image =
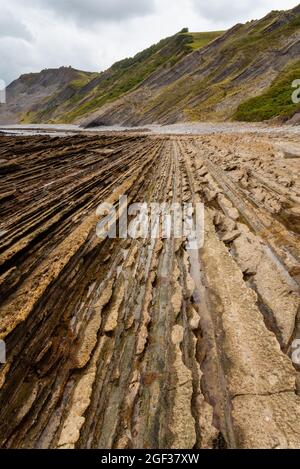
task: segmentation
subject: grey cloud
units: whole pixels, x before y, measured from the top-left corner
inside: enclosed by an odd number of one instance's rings
[[[12,12],[5,9],[1,11],[0,22],[0,37],[4,37],[19,38],[29,41],[32,39],[32,35],[25,25],[20,21],[17,18]]]
[[[90,0],[0,0],[0,77],[8,83],[22,73],[37,71],[47,67],[58,67],[62,65],[71,65],[79,69],[103,70],[115,61],[132,55],[153,43],[186,25],[196,31],[211,29],[224,29],[234,23],[260,17],[272,9],[291,8],[297,4],[297,0],[241,0]],[[135,17],[139,17],[137,21],[130,21]],[[155,15],[147,15],[153,11]]]
[[[154,0],[35,0],[35,4],[42,8],[46,8],[51,10],[64,18],[71,18],[78,24],[86,26],[92,23],[104,21],[118,21],[129,18],[143,16],[154,11]]]
[[[200,15],[212,21],[221,22],[227,21],[231,19],[235,22],[236,21],[240,21],[252,11],[253,9],[263,5],[264,2],[259,0],[254,3],[252,0],[192,0],[195,8]]]
[[[31,71],[32,67],[31,61],[32,51],[30,43],[21,39],[9,37],[0,38],[0,55],[1,59],[0,64],[0,79],[4,80],[7,85],[14,79],[18,77],[22,73]]]

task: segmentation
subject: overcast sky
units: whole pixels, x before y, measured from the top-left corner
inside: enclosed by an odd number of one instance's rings
[[[262,17],[271,10],[288,9],[297,5],[300,0],[128,0],[0,0],[0,78],[8,83],[23,73],[64,65],[86,70],[97,71],[104,70],[115,61],[132,55],[165,37],[175,33],[184,27],[189,27],[190,31],[204,31],[225,29],[237,23]]]

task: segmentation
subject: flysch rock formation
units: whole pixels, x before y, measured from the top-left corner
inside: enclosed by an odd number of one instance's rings
[[[299,365],[292,359],[294,341],[300,338],[299,308],[300,256],[300,184],[299,137],[280,134],[208,134],[200,136],[145,135],[127,132],[60,137],[38,136],[29,137],[1,136],[0,233],[0,339],[6,343],[6,362],[0,365],[0,448],[300,448],[300,412]],[[190,203],[196,212],[197,203],[204,203],[204,243],[199,249],[191,248],[185,237],[99,238],[96,234],[97,206],[104,201],[116,204],[121,194],[127,194],[128,202]]]

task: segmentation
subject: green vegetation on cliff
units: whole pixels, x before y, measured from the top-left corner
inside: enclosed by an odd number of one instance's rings
[[[193,50],[196,50],[206,46],[208,44],[225,32],[223,31],[213,31],[211,32],[197,32],[185,33],[186,36],[189,37],[188,47]]]
[[[285,68],[277,77],[266,92],[256,97],[250,99],[240,105],[234,115],[234,119],[242,121],[262,121],[277,117],[281,117],[285,120],[293,116],[298,111],[300,111],[300,104],[293,103],[292,98],[292,94],[294,90],[292,87],[293,80],[300,79],[300,61],[297,62]]]
[[[167,38],[137,54],[133,57],[122,60],[113,64],[111,68],[100,76],[99,83],[95,88],[89,100],[79,103],[80,97],[75,96],[75,100],[78,104],[75,109],[65,115],[63,120],[66,122],[71,122],[75,119],[87,113],[94,111],[108,102],[112,102],[121,96],[137,87],[153,73],[161,67],[170,68],[175,65],[178,61],[193,50],[203,47],[220,35],[223,32],[193,33],[189,33],[183,30],[173,36]]]

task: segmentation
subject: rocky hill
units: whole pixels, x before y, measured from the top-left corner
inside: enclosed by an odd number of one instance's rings
[[[6,104],[0,104],[0,123],[5,124],[12,124],[22,122],[43,122],[43,119],[38,119],[37,115],[43,111],[44,107],[55,107],[59,103],[64,102],[76,89],[81,88],[98,74],[77,70],[70,67],[61,67],[58,69],[45,69],[38,73],[31,73],[22,75],[8,86],[6,90]]]
[[[115,63],[107,70],[95,76],[93,80],[86,83],[81,87],[77,87],[67,94],[61,93],[53,99],[52,95],[41,108],[37,108],[26,117],[31,121],[44,122],[54,121],[63,122],[75,122],[102,108],[105,104],[109,104],[143,86],[151,76],[161,70],[172,70],[176,63],[196,49],[201,48],[221,34],[223,32],[189,33],[186,28],[179,33],[167,38],[139,53],[132,58],[127,58]]]
[[[10,113],[14,119],[26,122],[43,122],[80,123],[86,126],[121,124],[128,125],[143,125],[153,123],[169,124],[181,121],[222,121],[226,120],[259,121],[273,119],[284,121],[291,119],[296,123],[299,119],[300,105],[296,105],[291,101],[292,82],[300,77],[300,6],[288,11],[273,11],[264,18],[237,25],[225,32],[190,33],[187,28],[172,36],[165,39],[132,57],[118,62],[102,73],[92,74],[76,71],[81,77],[63,84],[49,89],[32,93],[31,88],[16,102],[17,93],[22,86],[22,77],[11,85],[14,98],[8,105],[8,111],[0,112],[1,122]],[[43,80],[44,70],[39,76],[35,74],[38,81]],[[61,68],[65,72],[70,69]]]
[[[159,68],[134,91],[103,107],[88,121],[89,125],[100,123],[105,124],[120,123],[124,124],[171,123],[188,120],[225,120],[232,119],[257,121],[280,116],[285,119],[293,116],[300,108],[291,102],[292,81],[300,77],[300,5],[291,11],[272,12],[260,20],[237,25],[205,46],[187,55],[170,68]],[[258,99],[249,102],[254,96]]]

